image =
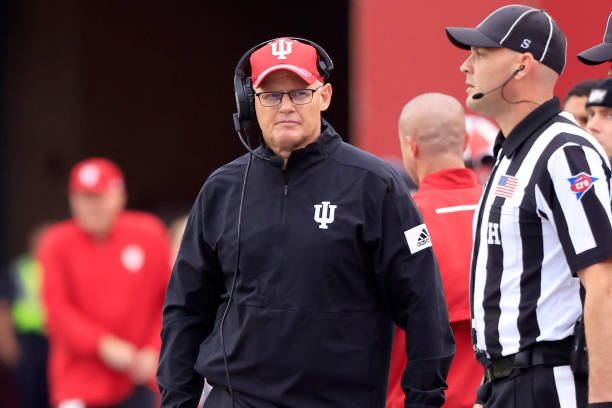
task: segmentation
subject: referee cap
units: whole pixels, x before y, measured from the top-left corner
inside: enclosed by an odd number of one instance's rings
[[[118,166],[110,160],[102,158],[90,158],[78,163],[72,168],[70,176],[69,189],[69,193],[82,192],[101,194],[113,191],[120,191],[124,189],[124,178],[122,173]]]
[[[545,10],[540,10],[522,5],[510,5],[498,9],[485,18],[476,28],[446,27],[446,33],[451,42],[456,46],[463,49],[469,50],[471,46],[490,48],[507,48],[521,53],[530,52],[541,63],[561,74],[565,66],[566,60],[566,39],[564,34],[556,23]]]
[[[612,61],[612,12],[608,19],[604,35],[603,42],[578,54],[577,57],[582,63],[589,65],[597,65],[607,61]]]
[[[586,103],[586,107],[595,106],[600,106],[612,108],[612,79],[606,79],[601,81],[591,90],[588,98]]]

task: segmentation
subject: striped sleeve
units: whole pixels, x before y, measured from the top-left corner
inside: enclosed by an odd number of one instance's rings
[[[597,151],[591,147],[568,142],[556,150],[549,158],[544,182],[538,186],[547,203],[538,209],[545,213],[554,224],[565,255],[573,275],[576,275],[579,270],[604,260],[612,255],[612,219],[610,199],[610,170],[606,162]]]

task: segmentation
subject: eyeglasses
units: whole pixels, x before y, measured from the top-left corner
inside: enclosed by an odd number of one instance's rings
[[[284,95],[288,95],[292,103],[296,105],[302,105],[310,103],[312,101],[314,93],[324,86],[322,85],[315,89],[302,89],[285,92],[260,92],[255,94],[259,99],[262,106],[267,107],[272,107],[280,105]]]

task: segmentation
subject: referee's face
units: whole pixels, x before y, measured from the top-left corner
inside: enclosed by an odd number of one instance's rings
[[[499,89],[493,90],[505,82],[512,74],[513,60],[518,53],[506,48],[493,48],[471,47],[470,56],[464,61],[460,67],[460,71],[466,75],[466,80],[467,90],[466,105],[469,109],[487,116],[494,116],[500,106],[503,99],[501,93],[503,88],[505,97],[511,95],[512,81]],[[485,95],[479,99],[474,99],[473,96],[478,93],[485,93]]]
[[[596,106],[591,106],[587,108],[588,119],[586,128],[602,146],[609,158],[612,158],[612,107]]]

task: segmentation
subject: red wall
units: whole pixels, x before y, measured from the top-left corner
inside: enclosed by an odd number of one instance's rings
[[[352,141],[360,147],[384,158],[400,157],[399,144],[397,134],[397,120],[404,104],[414,97],[425,92],[440,92],[449,94],[465,102],[465,76],[459,72],[460,63],[468,56],[467,52],[454,47],[447,38],[443,28],[447,26],[459,26],[474,27],[494,10],[510,3],[494,0],[441,1],[375,0],[354,0],[352,4],[352,44],[353,48],[351,73],[352,117]],[[556,94],[562,98],[574,84],[585,79],[606,76],[610,64],[591,67],[581,64],[576,57],[577,53],[602,41],[606,21],[611,9],[609,0],[592,0],[582,3],[564,0],[541,0],[522,3],[533,7],[546,9],[557,22],[566,35],[568,43],[566,68],[557,85]]]

